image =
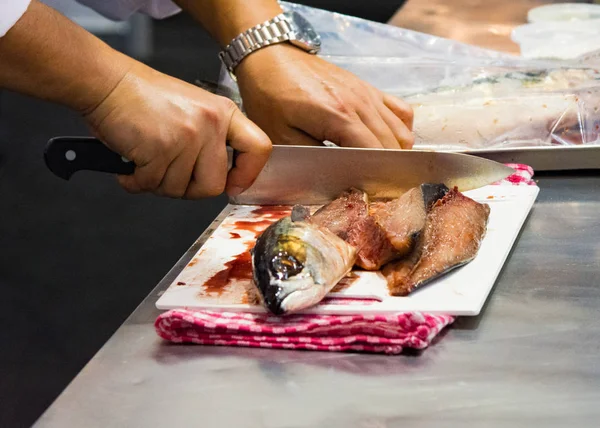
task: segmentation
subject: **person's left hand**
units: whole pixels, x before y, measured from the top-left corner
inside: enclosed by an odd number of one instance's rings
[[[338,145],[348,147],[393,148],[411,149],[415,140],[412,134],[413,112],[410,106],[398,98],[383,93],[354,75],[318,57],[307,53],[289,44],[278,44],[256,51],[243,60],[235,71],[245,111],[250,119],[266,133],[274,144],[305,145],[320,145],[326,140]]]

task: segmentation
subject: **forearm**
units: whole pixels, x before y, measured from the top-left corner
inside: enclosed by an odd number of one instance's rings
[[[5,36],[0,39],[0,87],[66,105],[84,113],[93,109],[117,84],[127,72],[133,60],[117,52],[88,32],[54,10],[34,0],[25,14]]]
[[[203,26],[222,47],[226,46],[235,37],[242,32],[254,26],[274,17],[283,11],[276,0],[205,0],[201,1],[195,0],[174,0],[176,4],[189,14]]]

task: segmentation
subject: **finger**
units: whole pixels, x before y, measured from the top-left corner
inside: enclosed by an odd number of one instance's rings
[[[143,193],[143,190],[137,181],[135,175],[116,175],[117,182],[127,192],[132,194],[136,194]],[[93,137],[99,139],[105,145],[110,148],[106,143],[103,137],[94,127],[90,126],[89,129]]]
[[[191,140],[187,145],[188,149],[179,154],[168,166],[162,181],[160,185],[154,193],[161,196],[166,196],[174,198],[181,198],[185,195],[191,181],[199,151]]]
[[[133,176],[129,175],[117,175],[117,180],[120,186],[129,193],[135,194],[142,193],[142,190],[138,184]]]
[[[240,193],[249,187],[254,181],[266,163],[270,155],[272,148],[271,142],[267,135],[256,125],[248,119],[236,108],[233,112],[229,126],[227,138],[231,147],[239,152],[234,166],[228,174],[227,179],[226,191],[230,196],[234,196]]]
[[[166,159],[165,156],[154,160],[147,164],[136,165],[136,167],[133,176],[132,176],[136,183],[142,191],[151,192],[155,192],[161,184],[166,171],[167,166],[171,159]]]
[[[409,130],[412,131],[413,129],[414,113],[412,107],[406,102],[398,98],[388,94],[383,94],[383,99],[385,106],[393,112],[399,119],[403,121]]]
[[[381,146],[385,148],[396,149],[400,148],[400,145],[391,129],[373,105],[370,105],[361,111],[358,111],[358,115],[364,124],[368,127],[378,140],[380,142]]]
[[[273,145],[292,145],[315,146],[322,146],[323,144],[321,141],[314,138],[302,130],[301,129],[290,126],[279,121],[277,124],[269,124],[266,126],[259,126],[264,133],[268,136]]]
[[[197,199],[219,195],[224,192],[227,176],[227,169],[228,159],[227,155],[226,142],[224,138],[219,138],[216,135],[209,140],[203,142],[202,147],[195,160],[192,177],[184,195],[185,199]]]
[[[414,142],[414,136],[405,123],[398,118],[393,112],[386,107],[382,105],[380,108],[379,113],[382,118],[386,124],[393,133],[396,140],[402,149],[412,149]]]
[[[350,122],[343,122],[339,124],[331,130],[331,135],[326,136],[326,140],[328,140],[339,146],[346,147],[371,148],[383,148],[383,146],[379,140],[363,122],[357,117],[356,121]]]
[[[288,145],[315,146],[322,146],[323,143],[301,130],[296,128],[290,127],[284,127],[286,128],[278,132],[274,135],[272,135],[267,132],[271,138],[271,141],[277,142],[273,144]]]
[[[156,159],[146,164],[142,161],[136,161],[136,166],[133,175],[119,175],[118,178],[119,184],[127,191],[131,193],[153,192],[160,186],[166,170],[166,163],[164,158]]]

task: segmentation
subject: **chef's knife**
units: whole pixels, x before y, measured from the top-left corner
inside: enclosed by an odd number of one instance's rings
[[[372,199],[398,197],[411,188],[424,183],[443,183],[450,188],[457,186],[460,191],[475,189],[495,182],[513,174],[514,170],[500,163],[476,156],[453,152],[435,152],[431,151],[302,146],[285,146],[275,145],[269,160],[251,187],[229,201],[235,204],[247,204],[276,205],[299,204],[314,205],[326,203],[351,186],[359,188],[369,194]],[[45,151],[46,164],[55,175],[67,179],[78,170],[89,170],[123,174],[133,174],[134,165],[109,149],[98,140],[92,138],[58,137],[50,140]],[[233,151],[229,148],[230,166],[233,158]]]

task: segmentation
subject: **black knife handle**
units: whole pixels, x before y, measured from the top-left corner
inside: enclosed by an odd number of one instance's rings
[[[118,154],[112,151],[99,140],[92,137],[56,137],[49,140],[45,147],[44,156],[45,162],[48,168],[57,176],[67,180],[77,171],[86,170],[126,175],[130,175],[134,173],[135,167],[134,163],[123,158]]]

